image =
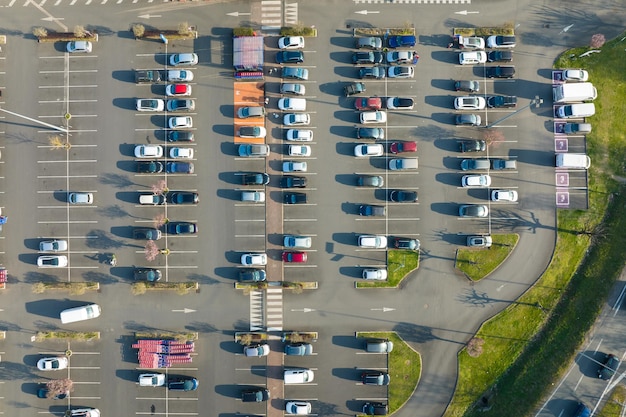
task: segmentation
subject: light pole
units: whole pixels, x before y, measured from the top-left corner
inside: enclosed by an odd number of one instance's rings
[[[525,106],[520,108],[514,112],[492,123],[485,126],[484,128],[490,128],[495,126],[505,120],[532,106],[533,105],[535,105],[535,108],[539,108],[543,101],[539,96],[535,96],[529,103],[529,104]]]
[[[45,126],[62,132],[67,134],[70,131],[62,127],[53,125],[42,121],[25,116],[17,113],[6,110],[7,109],[0,108],[0,111],[31,121]]]

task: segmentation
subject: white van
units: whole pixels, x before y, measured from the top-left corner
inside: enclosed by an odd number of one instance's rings
[[[99,317],[101,313],[101,307],[97,304],[92,304],[63,310],[60,314],[61,323],[65,324],[91,319]]]
[[[306,111],[306,99],[302,98],[281,98],[278,102],[278,106],[280,110],[297,111]]]
[[[560,118],[581,118],[593,116],[595,113],[595,105],[592,103],[580,103],[578,104],[573,104],[557,107],[556,112],[556,116]]]
[[[561,153],[556,155],[556,167],[560,168],[579,169],[588,169],[591,163],[590,158],[586,154],[566,153]]]
[[[289,369],[284,369],[284,384],[300,384],[312,382],[314,379],[314,373],[310,369],[302,368],[293,368]]]
[[[396,158],[389,160],[389,166],[388,164],[390,170],[413,170],[418,168],[418,158]]]

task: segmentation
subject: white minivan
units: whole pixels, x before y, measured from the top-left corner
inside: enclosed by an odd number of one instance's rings
[[[65,324],[91,319],[99,317],[101,313],[101,307],[97,304],[83,305],[85,306],[76,307],[64,310],[60,314],[61,323]]]
[[[314,379],[314,373],[310,369],[302,368],[292,368],[284,370],[284,384],[300,384],[312,382]]]
[[[278,106],[280,110],[295,111],[306,111],[306,99],[302,98],[281,98],[278,102]]]

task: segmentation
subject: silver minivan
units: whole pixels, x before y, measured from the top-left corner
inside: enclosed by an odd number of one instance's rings
[[[284,384],[298,384],[309,383],[314,380],[314,374],[312,370],[305,368],[292,368],[284,370]]]
[[[395,158],[389,160],[389,170],[413,170],[418,168],[418,158]]]
[[[61,323],[65,324],[91,319],[99,317],[101,313],[101,307],[97,304],[83,305],[85,306],[76,307],[64,310],[60,314]]]
[[[280,110],[289,111],[306,111],[306,99],[302,98],[281,98],[278,102],[278,106]]]

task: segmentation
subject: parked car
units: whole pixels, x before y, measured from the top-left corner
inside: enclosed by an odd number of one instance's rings
[[[165,375],[160,373],[145,373],[139,375],[138,380],[140,386],[146,386],[155,387],[164,386],[166,381]]]
[[[389,78],[414,78],[414,66],[393,66],[388,68],[388,74]]]
[[[178,116],[176,117],[170,117],[168,121],[168,127],[171,129],[179,129],[192,128],[193,126],[193,122],[191,117],[187,116]]]
[[[163,172],[164,166],[160,161],[137,161],[136,164],[136,171],[139,173],[158,173]]]
[[[283,239],[283,246],[290,248],[310,248],[312,243],[312,239],[308,236],[292,235],[286,234]]]
[[[369,338],[371,339],[366,339],[365,344],[365,348],[366,352],[375,353],[390,353],[393,349],[393,342],[387,339],[379,338]]]
[[[399,35],[395,36],[391,36],[387,38],[387,43],[388,47],[393,48],[415,47],[416,41],[416,37],[413,35]]]
[[[384,180],[382,176],[374,175],[358,175],[356,181],[356,185],[360,187],[373,187],[380,188],[384,186]]]
[[[168,131],[167,136],[167,140],[170,142],[192,142],[195,140],[193,131],[184,131],[180,130],[178,131]]]
[[[303,157],[307,157],[311,156],[311,147],[308,145],[289,145],[288,150],[288,155],[290,156]]]
[[[487,48],[514,48],[516,45],[516,41],[515,36],[494,35],[487,38]]]
[[[516,164],[516,160],[512,160],[494,159],[492,162],[492,169],[497,170],[501,170],[508,169],[512,170],[517,169]]]
[[[289,126],[304,126],[310,124],[310,115],[305,113],[289,113],[284,115],[283,120],[284,125]]]
[[[169,390],[178,391],[195,391],[199,384],[196,378],[185,377],[187,378],[173,378],[168,380],[167,386]]]
[[[388,273],[386,269],[384,268],[365,268],[362,272],[362,278],[366,280],[371,280],[384,281],[387,279]]]
[[[355,99],[355,109],[360,111],[365,110],[380,110],[382,107],[382,99],[379,97],[360,97]]]
[[[459,55],[459,63],[462,65],[471,65],[482,64],[486,63],[487,59],[487,54],[483,51],[470,51],[468,52],[461,52]]]
[[[293,343],[285,345],[284,352],[286,355],[295,356],[307,356],[313,353],[312,345],[308,343],[300,342],[296,342],[298,343]]]
[[[73,409],[69,410],[70,414],[69,413],[69,417],[100,417],[100,410],[96,408],[81,408],[79,409]]]
[[[417,239],[408,238],[400,237],[395,237],[393,240],[393,246],[397,249],[401,249],[418,251],[420,248],[420,241]]]
[[[278,45],[279,49],[283,50],[290,49],[300,49],[304,48],[305,44],[304,37],[300,36],[291,36],[287,37],[281,37],[278,41]]]
[[[586,70],[578,69],[571,69],[569,70],[564,70],[562,76],[563,80],[565,81],[584,82],[588,81],[589,76],[587,71]]]
[[[383,54],[380,52],[371,52],[373,51],[366,52],[360,51],[352,53],[352,63],[356,65],[378,64],[382,63],[383,59]]]
[[[468,92],[475,93],[480,91],[480,83],[479,81],[471,80],[461,80],[455,82],[455,86],[454,87],[456,91],[464,91]]]
[[[194,223],[182,221],[175,221],[173,222],[171,221],[166,224],[166,229],[168,234],[174,234],[178,235],[183,234],[197,234],[198,228],[196,224]]]
[[[303,161],[284,161],[282,165],[282,168],[283,172],[306,172],[307,170],[307,162]]]
[[[55,240],[42,241],[39,245],[39,252],[56,252],[67,251],[68,247],[67,241],[63,240],[59,240],[55,239]]]
[[[602,361],[600,366],[597,371],[598,378],[605,380],[610,379],[615,373],[619,366],[620,361],[615,355],[611,354],[605,354],[604,358]]]
[[[486,68],[486,77],[491,78],[512,78],[515,74],[515,66],[491,66]]]
[[[166,77],[167,81],[174,82],[186,82],[194,80],[194,75],[192,71],[186,70],[167,70]]]
[[[248,357],[263,357],[269,355],[270,351],[270,348],[268,344],[253,343],[243,347],[243,351],[244,355]]]
[[[38,370],[42,371],[46,371],[61,370],[66,369],[69,363],[68,357],[64,356],[60,356],[58,357],[50,357],[42,358],[38,360],[37,365]]]
[[[378,235],[360,235],[358,238],[358,246],[362,248],[382,249],[387,247],[387,240],[386,236]]]
[[[70,41],[69,43],[68,41],[66,48],[67,52],[72,53],[91,53],[92,51],[92,43],[88,41]]]
[[[313,140],[313,131],[305,129],[288,129],[285,136],[286,140],[290,141],[303,142],[309,142]]]
[[[499,51],[492,51],[488,52],[487,58],[488,62],[511,62],[513,59],[513,55],[512,51],[501,51],[497,50]]]
[[[290,263],[306,263],[307,261],[308,256],[306,252],[300,251],[283,251],[282,254],[282,258],[283,262]]]
[[[385,137],[384,128],[372,128],[358,127],[357,130],[356,135],[358,139],[368,139],[383,140]]]
[[[165,204],[166,199],[164,195],[162,194],[140,194],[139,197],[139,204],[144,205],[160,205]]]
[[[461,125],[480,126],[482,120],[481,119],[480,115],[474,114],[458,114],[460,115],[456,115],[455,121],[456,125]]]
[[[306,94],[306,87],[302,84],[294,83],[285,83],[280,85],[280,93],[283,94],[292,94],[301,96]]]
[[[585,134],[590,133],[592,129],[592,125],[588,123],[565,123],[562,128],[562,132],[569,135],[574,134]]]
[[[484,170],[490,168],[490,161],[487,159],[465,159],[461,161],[461,168],[463,171],[472,170]]]
[[[193,159],[194,155],[194,150],[193,148],[172,147],[170,150],[169,154],[170,158],[175,159]]]
[[[159,145],[136,145],[134,150],[134,154],[136,158],[159,158],[163,157],[164,152],[163,151],[163,147]]]
[[[241,255],[241,259],[240,261],[242,265],[261,266],[267,265],[267,255],[264,253],[248,253]]]
[[[256,268],[246,268],[238,270],[238,280],[241,282],[262,282],[266,281],[266,273],[264,270]]]
[[[240,157],[252,157],[256,158],[261,157],[266,157],[269,155],[270,151],[269,145],[265,144],[240,144],[238,149],[238,153]]]
[[[133,272],[133,276],[134,280],[141,281],[155,282],[159,281],[162,277],[162,273],[160,270],[153,268],[135,268]]]
[[[388,415],[388,408],[387,404],[380,402],[368,402],[364,404],[362,411],[364,415]]]
[[[389,385],[390,379],[389,374],[385,372],[375,371],[366,371],[361,374],[361,380],[364,385],[376,385],[380,386],[385,385]]]
[[[382,48],[382,39],[377,37],[361,37],[356,39],[355,46],[358,49],[365,49],[378,50]]]
[[[402,50],[400,51],[389,51],[386,55],[386,59],[387,63],[392,64],[412,64],[417,54],[416,51],[406,50]]]
[[[491,190],[491,200],[495,202],[516,202],[518,199],[518,195],[517,191],[513,190],[503,190],[500,189],[496,190]]]
[[[310,402],[298,401],[286,401],[285,408],[286,414],[293,415],[306,415],[311,414],[312,407]]]
[[[491,96],[487,98],[487,103],[488,107],[493,108],[511,108],[516,107],[517,103],[517,96],[503,96],[497,95],[499,96]]]
[[[344,93],[346,97],[366,92],[366,87],[364,83],[362,82],[352,82],[344,87]]]
[[[265,192],[261,191],[242,191],[240,196],[241,200],[241,201],[246,202],[261,203],[265,202]]]
[[[161,75],[159,71],[155,70],[135,70],[135,83],[157,83],[161,81]]]
[[[170,174],[184,173],[185,174],[194,174],[194,164],[190,162],[166,162],[166,172]]]
[[[484,109],[486,105],[486,101],[483,97],[477,96],[462,96],[460,97],[456,97],[454,101],[454,108],[458,110],[480,110]]]
[[[464,175],[461,180],[462,187],[489,187],[491,184],[491,176],[484,174],[478,175]]]
[[[155,228],[137,227],[133,229],[133,239],[150,240],[159,240],[162,236],[162,232]]]
[[[257,172],[248,172],[241,175],[240,174],[242,185],[266,185],[269,183],[270,179],[269,175],[265,173]]]
[[[167,199],[170,204],[182,205],[193,204],[197,204],[199,201],[199,194],[195,192],[185,191],[175,191],[167,193]]]
[[[94,200],[93,193],[87,192],[71,192],[68,197],[68,203],[75,205],[88,205],[92,204]]]
[[[265,138],[267,133],[265,128],[261,126],[241,126],[238,131],[238,136],[244,138]]]
[[[43,255],[38,257],[37,262],[37,266],[41,268],[57,268],[66,267],[68,264],[68,260],[67,256],[63,255]]]
[[[366,205],[360,205],[359,208],[359,215],[364,216],[385,216],[386,212],[386,208],[384,206],[376,205],[364,204]]]
[[[414,108],[414,98],[391,97],[387,99],[387,109],[404,110],[410,110]]]
[[[460,205],[459,210],[459,217],[478,217],[483,218],[488,216],[489,211],[487,205],[471,204],[465,205]]]
[[[148,111],[151,112],[158,112],[163,111],[165,107],[163,99],[136,99],[136,110],[144,112]]]
[[[405,141],[401,142],[396,140],[389,145],[389,151],[393,154],[405,153],[412,152],[417,152],[417,143],[414,141]]]
[[[195,101],[190,99],[173,99],[171,100],[167,100],[167,111],[171,112],[186,111],[195,111]]]
[[[283,176],[280,182],[280,186],[283,188],[303,188],[307,186],[307,181],[306,177],[294,176]]]
[[[190,96],[192,92],[192,88],[190,84],[170,84],[166,86],[166,95],[169,96]]]
[[[389,200],[393,202],[402,202],[400,203],[409,202],[414,202],[418,201],[418,194],[416,191],[400,190],[392,190],[389,195]]]
[[[283,200],[284,204],[303,204],[307,203],[307,195],[306,193],[298,192],[285,192],[283,195]]]
[[[492,237],[488,235],[485,236],[479,235],[475,236],[468,236],[466,242],[467,246],[470,247],[481,247],[488,248],[492,246]]]
[[[37,393],[37,397],[43,399],[62,400],[66,398],[69,394],[69,390],[64,392],[59,393],[52,395],[50,390],[48,389],[46,385],[41,386],[43,387],[38,388]]]
[[[355,157],[381,156],[384,152],[384,148],[382,144],[357,144],[354,149],[354,153]]]
[[[304,54],[300,51],[281,51],[276,54],[276,63],[281,64],[299,64],[304,62]]]
[[[304,81],[308,80],[308,69],[304,68],[287,67],[283,67],[281,71],[281,77],[284,78],[291,79],[304,80]]]
[[[258,389],[243,390],[241,394],[242,402],[261,402],[266,401],[270,399],[270,393],[268,389],[256,388]]]
[[[458,41],[459,47],[465,49],[472,50],[485,49],[485,41],[482,37],[474,36],[458,36]]]
[[[387,117],[386,112],[382,111],[366,111],[360,113],[360,123],[365,124],[379,124],[387,122]]]
[[[483,140],[462,140],[458,142],[459,144],[459,149],[461,153],[470,152],[481,152],[486,150],[486,142]]]
[[[573,417],[590,417],[591,415],[591,409],[582,403],[579,403],[574,413]]]
[[[170,65],[175,67],[177,66],[192,65],[196,65],[198,62],[198,58],[197,54],[193,53],[181,53],[177,54],[170,55]]]
[[[373,67],[365,67],[360,69],[359,72],[359,77],[362,79],[366,78],[383,79],[385,78],[385,68],[380,66],[375,66]]]

